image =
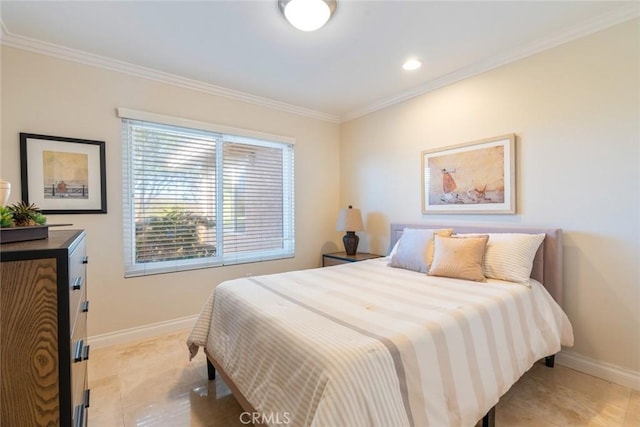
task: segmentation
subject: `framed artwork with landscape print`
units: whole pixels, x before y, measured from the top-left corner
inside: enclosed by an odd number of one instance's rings
[[[516,214],[515,155],[515,134],[501,136],[439,149],[422,151],[422,210],[424,214]]]
[[[107,212],[106,195],[105,142],[25,133],[20,133],[21,183],[22,199],[39,207],[44,214],[86,214]]]

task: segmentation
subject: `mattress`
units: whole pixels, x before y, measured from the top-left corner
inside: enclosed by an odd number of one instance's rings
[[[202,346],[216,360],[241,393],[256,410],[275,419],[285,419],[293,426],[472,426],[492,408],[503,394],[538,360],[573,344],[573,333],[567,317],[540,283],[534,280],[527,286],[494,280],[483,283],[429,276],[411,271],[389,267],[386,258],[328,267],[232,280],[218,285],[204,306],[188,340],[192,358]]]

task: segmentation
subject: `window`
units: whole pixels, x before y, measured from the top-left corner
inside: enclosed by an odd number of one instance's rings
[[[189,125],[196,123],[197,127],[175,125],[172,121],[181,124],[182,120],[119,109],[123,132],[123,197],[125,264],[125,277],[292,257],[294,253],[293,144],[289,143],[212,131],[210,125],[184,121]],[[136,116],[150,117],[158,121],[140,120]]]

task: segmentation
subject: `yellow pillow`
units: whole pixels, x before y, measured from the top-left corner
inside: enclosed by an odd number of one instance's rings
[[[467,280],[485,282],[486,278],[483,273],[482,263],[487,243],[489,236],[461,237],[443,237],[436,234],[434,237],[434,255],[432,264],[428,272],[429,275],[462,279]]]

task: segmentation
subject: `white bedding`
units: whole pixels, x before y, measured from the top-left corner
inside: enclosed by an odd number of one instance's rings
[[[188,341],[192,356],[203,346],[221,364],[225,372],[256,410],[287,420],[293,426],[473,426],[535,362],[573,343],[572,328],[566,316],[539,282],[532,280],[531,287],[500,281],[482,283],[435,277],[387,266],[386,258],[331,267],[232,280],[219,285],[206,303]]]

